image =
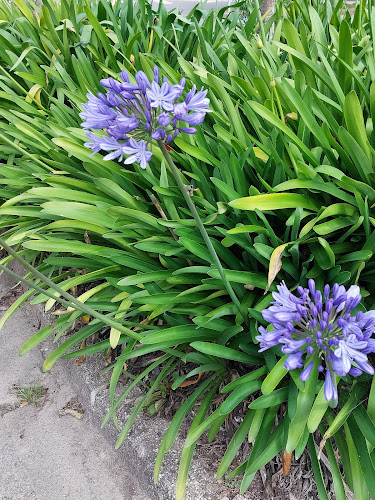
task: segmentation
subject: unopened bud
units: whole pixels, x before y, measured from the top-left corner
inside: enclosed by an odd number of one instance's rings
[[[257,42],[257,46],[259,50],[262,50],[263,49],[263,45],[262,41],[258,36]]]
[[[271,80],[270,83],[270,90],[272,91],[276,88],[276,84],[275,80]]]

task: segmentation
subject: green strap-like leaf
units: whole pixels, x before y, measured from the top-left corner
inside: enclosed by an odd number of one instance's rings
[[[236,199],[228,204],[234,208],[245,210],[253,210],[257,209],[261,211],[285,209],[293,209],[299,207],[318,212],[321,207],[319,203],[306,196],[292,193],[273,193],[271,194],[259,195]]]

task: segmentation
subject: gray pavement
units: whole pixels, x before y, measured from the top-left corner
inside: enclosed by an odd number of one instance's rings
[[[163,0],[163,4],[164,4],[167,10],[175,9],[176,11],[186,15],[190,12],[195,5],[198,4],[206,10],[212,10],[218,11],[224,7],[228,7],[233,4],[234,4],[241,0],[209,0],[205,1],[193,0]],[[261,11],[263,15],[271,9],[272,9],[275,0],[264,0],[261,4]],[[158,0],[153,0],[153,8],[157,9],[159,2]]]
[[[228,6],[234,2],[225,0],[209,0],[205,2],[200,2],[196,0],[163,0],[163,4],[164,4],[167,10],[175,9],[177,12],[181,12],[185,14],[189,13],[196,4],[200,3],[202,7],[208,10],[212,9],[216,11]],[[159,1],[153,1],[153,8],[157,9]]]
[[[0,365],[1,369],[0,392],[0,500],[152,500],[160,497],[130,467],[119,460],[119,455],[105,438],[97,423],[91,421],[90,413],[86,412],[80,421],[69,413],[64,415],[61,409],[72,399],[80,398],[66,373],[58,367],[47,374],[42,374],[43,350],[35,349],[22,358],[17,357],[18,350],[46,319],[39,307],[26,306],[11,317],[0,333]],[[34,382],[43,385],[47,391],[44,403],[20,406],[13,391],[13,385],[27,385]],[[0,280],[0,317],[11,297],[10,289],[13,284],[4,274]]]

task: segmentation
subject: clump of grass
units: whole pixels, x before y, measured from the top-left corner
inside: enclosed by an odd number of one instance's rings
[[[14,385],[14,389],[20,404],[24,403],[31,404],[36,404],[40,402],[44,398],[46,393],[46,389],[41,385],[37,383],[22,386],[20,385]]]

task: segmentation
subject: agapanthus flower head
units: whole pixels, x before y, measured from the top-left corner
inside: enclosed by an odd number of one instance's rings
[[[208,110],[209,100],[206,96],[207,91],[202,88],[198,93],[195,86],[187,93],[185,100],[181,98],[185,85],[185,77],[176,85],[171,85],[165,77],[160,83],[159,69],[154,66],[154,79],[150,82],[145,73],[141,70],[135,74],[135,84],[131,83],[129,75],[126,71],[121,71],[121,81],[110,78],[101,80],[101,84],[107,93],[100,93],[96,96],[91,93],[87,94],[88,102],[82,105],[84,111],[79,115],[84,121],[81,126],[87,130],[104,130],[106,135],[97,136],[91,132],[86,133],[90,141],[85,143],[86,147],[92,149],[94,154],[100,151],[111,151],[103,159],[108,160],[116,159],[125,163],[139,163],[141,168],[145,168],[152,155],[150,150],[152,140],[162,140],[167,146],[181,132],[193,134],[197,131],[195,126],[202,124]]]
[[[310,278],[307,289],[298,285],[296,295],[290,292],[284,282],[277,287],[278,292],[273,292],[274,302],[262,312],[263,318],[272,325],[275,330],[267,331],[263,326],[259,328],[260,334],[257,338],[262,351],[279,344],[283,353],[288,354],[284,366],[288,370],[302,368],[300,375],[301,380],[306,381],[311,373],[316,359],[319,372],[325,371],[324,395],[327,401],[337,398],[335,375],[342,376],[349,374],[356,377],[364,372],[374,374],[374,368],[368,363],[367,354],[375,351],[375,340],[370,337],[375,331],[375,311],[361,312],[353,312],[362,299],[358,285],[353,285],[347,291],[343,285],[334,284],[332,288],[328,285],[324,286],[323,292],[316,290],[315,281]]]

